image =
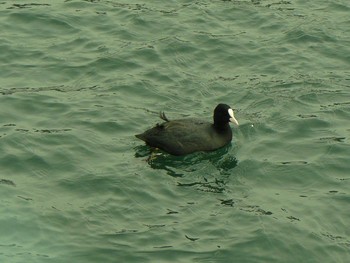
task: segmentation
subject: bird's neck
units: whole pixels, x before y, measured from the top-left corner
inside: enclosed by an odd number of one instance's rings
[[[216,131],[217,130],[219,132],[224,132],[228,130],[229,128],[230,130],[230,128],[229,124],[225,122],[226,123],[219,122],[215,122],[213,125]]]

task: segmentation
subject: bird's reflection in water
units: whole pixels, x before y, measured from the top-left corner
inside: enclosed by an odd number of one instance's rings
[[[183,187],[194,187],[197,189],[210,192],[222,192],[225,190],[225,186],[233,169],[237,166],[238,162],[235,156],[232,155],[231,150],[232,146],[230,144],[222,148],[212,152],[200,152],[182,156],[173,156],[158,150],[152,149],[146,146],[139,146],[135,148],[136,152],[134,157],[143,158],[153,169],[166,171],[167,174],[178,179],[177,185]]]

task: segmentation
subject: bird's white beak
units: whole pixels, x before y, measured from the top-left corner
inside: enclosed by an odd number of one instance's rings
[[[238,127],[239,124],[235,117],[234,118],[234,113],[232,109],[229,109],[228,112],[230,116],[230,122],[235,123]]]

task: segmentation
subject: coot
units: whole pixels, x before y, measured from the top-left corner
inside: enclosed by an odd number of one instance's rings
[[[214,111],[213,120],[214,118],[214,123],[208,122],[193,118],[173,120],[169,120],[162,112],[160,116],[164,121],[166,121],[144,132],[145,133],[134,135],[138,138],[146,142],[146,144],[152,147],[158,148],[173,155],[184,155],[199,151],[212,151],[227,145],[232,139],[232,132],[228,122],[232,122],[238,125],[238,121],[235,119],[233,111],[230,106],[223,104],[218,104]]]

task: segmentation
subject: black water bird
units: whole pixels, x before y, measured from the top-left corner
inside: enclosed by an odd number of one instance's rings
[[[237,126],[239,122],[235,119],[233,109],[229,106],[225,104],[218,104],[214,110],[214,116],[213,114],[214,123],[212,123],[193,118],[173,120],[169,120],[163,112],[159,115],[165,122],[159,124],[143,133],[135,135],[138,138],[146,142],[146,144],[152,147],[158,148],[172,155],[183,155],[201,151],[212,151],[220,148],[231,142],[232,138],[232,131],[229,122],[234,122]]]

